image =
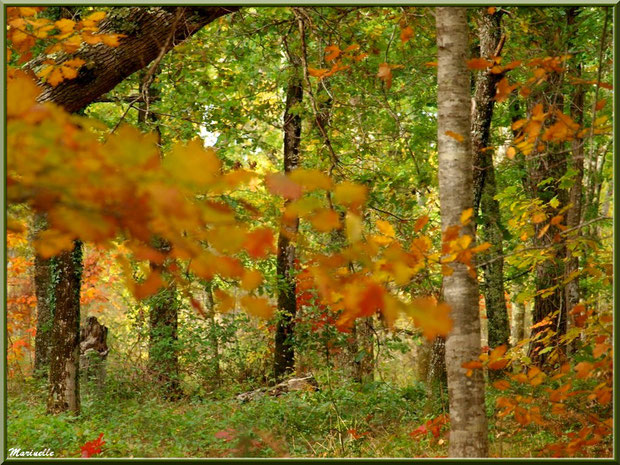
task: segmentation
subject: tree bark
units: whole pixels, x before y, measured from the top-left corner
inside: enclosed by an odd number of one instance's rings
[[[52,259],[52,281],[54,285],[54,313],[51,340],[49,384],[49,391],[47,409],[49,413],[59,413],[67,411],[79,414],[80,408],[79,385],[79,336],[80,314],[80,291],[82,271],[82,244],[76,240],[73,250],[64,252]]]
[[[447,383],[446,358],[446,349],[445,345],[446,341],[444,337],[437,336],[431,345],[430,358],[426,381],[429,387],[429,393],[434,396],[438,389],[442,389]]]
[[[505,297],[504,277],[503,240],[499,203],[495,198],[497,191],[493,161],[493,151],[487,148],[490,142],[490,129],[495,101],[496,85],[503,76],[499,74],[493,74],[489,70],[477,72],[472,117],[472,142],[474,153],[474,186],[475,214],[482,219],[480,230],[481,242],[490,242],[491,248],[479,255],[477,260],[488,263],[482,266],[484,280],[481,287],[485,300],[488,323],[488,344],[491,348],[509,344],[510,328]],[[480,57],[488,60],[497,55],[501,46],[501,11],[489,15],[484,7],[480,13],[479,22]]]
[[[442,228],[443,232],[450,226],[459,225],[462,212],[473,207],[473,158],[470,133],[471,126],[470,76],[466,64],[468,45],[468,32],[466,8],[441,7],[436,9],[438,60],[438,135],[440,204]],[[453,457],[485,457],[488,451],[483,370],[474,370],[470,377],[466,376],[466,369],[462,368],[463,363],[477,359],[480,354],[479,292],[476,278],[469,273],[466,265],[452,262],[452,274],[443,278],[444,297],[451,310],[453,327],[446,341],[446,363],[448,380],[450,419],[449,455]],[[462,233],[473,237],[475,233],[471,224],[462,227]],[[460,135],[462,140],[449,136],[453,133]]]
[[[44,259],[35,253],[34,264],[34,280],[35,292],[37,303],[37,322],[35,338],[35,350],[34,371],[36,376],[47,377],[48,373],[50,356],[51,336],[53,324],[53,305],[54,301],[52,293],[51,266],[50,259]],[[32,236],[35,240],[38,233],[45,228],[45,215],[35,214],[32,227]]]
[[[545,251],[548,255],[545,260],[537,264],[535,271],[535,280],[536,292],[532,314],[532,326],[546,319],[550,320],[550,324],[533,328],[531,332],[532,341],[529,347],[528,356],[538,367],[551,369],[553,364],[560,364],[565,355],[565,347],[561,340],[567,329],[567,306],[564,280],[566,267],[566,236],[556,236],[557,230],[553,228],[544,229],[548,223],[545,221],[534,225],[535,234],[533,239],[534,245]],[[546,210],[550,217],[558,215],[561,209],[568,204],[568,192],[560,186],[560,181],[567,171],[566,147],[564,143],[553,144],[549,143],[546,152],[539,157],[534,156],[538,150],[535,150],[528,165],[531,193],[532,197],[540,199],[543,205],[550,205]],[[564,111],[564,95],[562,91],[564,73],[551,73],[548,78],[549,88],[548,96],[539,95],[538,101],[547,107],[547,111],[554,109]],[[549,48],[547,52],[551,57],[561,54],[565,46],[559,38],[549,37]],[[555,197],[558,202],[557,208],[552,207],[549,203]],[[552,182],[541,185],[541,181],[551,178]],[[547,124],[553,124],[555,118],[551,118]],[[554,49],[554,40],[559,42]],[[554,350],[544,352],[548,347]],[[545,99],[551,103],[546,104]]]
[[[299,226],[299,218],[291,220],[282,220],[277,247],[277,274],[279,282],[278,291],[278,319],[275,338],[274,371],[274,376],[277,382],[287,374],[292,372],[294,368],[294,348],[292,339],[294,328],[294,318],[297,310],[295,276],[294,276],[296,252],[293,240]],[[283,124],[284,134],[284,170],[287,174],[299,166],[299,152],[302,124],[298,108],[303,98],[303,89],[301,77],[299,60],[289,54],[292,67],[291,76],[288,83]]]
[[[182,394],[180,386],[178,354],[178,305],[176,288],[174,283],[169,283],[167,287],[161,290],[150,299],[150,310],[149,321],[150,325],[149,340],[149,370],[155,377],[165,397],[172,400],[178,399]],[[151,272],[157,271],[161,266],[150,263]]]
[[[44,89],[39,99],[56,103],[71,113],[83,108],[114,88],[118,84],[135,72],[142,69],[180,43],[194,34],[207,24],[222,16],[239,9],[236,5],[224,7],[143,7],[115,8],[100,25],[100,32],[125,34],[118,47],[110,47],[102,44],[90,45],[84,44],[77,52],[65,58],[81,58],[87,63],[81,67],[77,78],[64,81],[55,87],[43,84]]]
[[[580,224],[582,213],[582,199],[584,168],[584,159],[585,153],[583,140],[577,139],[571,142],[571,168],[575,171],[573,184],[569,191],[569,205],[571,205],[566,214],[566,225],[568,229],[576,228]],[[585,92],[582,85],[576,85],[570,104],[570,116],[579,125],[583,124]],[[579,282],[579,277],[574,277],[566,283],[565,292],[566,307],[569,311],[580,301]],[[566,274],[567,278],[579,269],[579,260],[567,247],[566,266]],[[573,27],[580,7],[570,7],[567,13],[567,20],[569,27]],[[581,63],[577,63],[573,65],[575,77],[581,77],[582,68]],[[570,315],[568,315],[568,327],[572,324]],[[576,230],[575,235],[579,235],[580,231]]]
[[[356,341],[357,352],[354,357],[355,371],[354,380],[362,384],[374,381],[375,356],[374,355],[374,330],[372,317],[369,317],[359,320],[354,323],[354,334]]]

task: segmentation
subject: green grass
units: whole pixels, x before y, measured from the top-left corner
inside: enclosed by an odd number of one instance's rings
[[[105,443],[101,456],[108,457],[216,457],[239,456],[271,457],[276,456],[307,457],[379,456],[400,457],[445,455],[445,447],[430,444],[430,438],[413,439],[407,434],[433,415],[433,406],[429,406],[423,394],[410,389],[395,389],[384,383],[373,383],[361,389],[354,385],[342,385],[330,391],[288,393],[278,398],[268,397],[243,404],[237,403],[233,393],[212,395],[219,400],[186,398],[176,402],[163,401],[155,396],[141,393],[119,398],[111,395],[98,400],[85,396],[82,400],[82,413],[77,419],[68,415],[49,416],[45,412],[45,387],[41,383],[29,382],[10,387],[8,398],[8,447],[18,447],[24,450],[51,448],[57,457],[78,457],[81,445],[103,433]],[[361,436],[356,439],[348,430],[353,430]]]
[[[174,402],[163,400],[156,395],[156,390],[110,377],[105,395],[99,399],[87,394],[82,396],[82,414],[76,418],[69,415],[50,416],[45,413],[46,383],[32,380],[19,383],[8,383],[7,445],[25,450],[51,449],[57,457],[80,457],[80,445],[103,434],[105,442],[100,457],[435,457],[447,455],[447,434],[435,439],[429,434],[412,437],[408,434],[427,421],[445,412],[445,396],[433,395],[430,400],[421,384],[399,389],[385,382],[370,383],[362,387],[352,383],[340,383],[329,389],[329,384],[319,380],[322,389],[317,392],[295,392],[240,404],[231,389],[213,392],[208,397],[190,396]],[[487,408],[491,457],[535,457],[557,438],[543,428],[533,425],[521,429],[510,418],[495,422],[493,405],[499,392],[491,388],[487,393]]]

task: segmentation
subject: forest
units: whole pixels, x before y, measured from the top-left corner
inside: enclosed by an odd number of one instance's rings
[[[417,458],[614,457],[613,374],[613,8],[601,6],[524,7],[320,6],[81,6],[6,6],[5,208],[6,232],[5,396],[6,458]]]

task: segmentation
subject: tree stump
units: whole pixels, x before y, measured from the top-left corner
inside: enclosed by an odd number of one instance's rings
[[[90,316],[80,330],[80,370],[84,382],[92,381],[96,387],[96,391],[99,396],[102,392],[105,384],[106,370],[106,361],[109,350],[107,343],[108,328],[97,321],[96,317]]]

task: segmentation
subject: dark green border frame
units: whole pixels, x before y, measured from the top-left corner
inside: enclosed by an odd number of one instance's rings
[[[6,380],[7,376],[7,335],[6,331],[7,323],[6,300],[7,290],[6,273],[7,267],[6,224],[7,216],[6,193],[6,74],[7,70],[5,58],[6,28],[4,28],[0,50],[0,58],[3,68],[2,78],[4,91],[0,97],[0,103],[3,113],[3,123],[0,128],[3,141],[2,152],[2,172],[3,180],[2,199],[3,211],[1,228],[3,236],[2,259],[3,264],[0,274],[2,281],[2,300],[4,307],[2,322],[2,336],[0,340],[0,348],[3,355],[1,366],[3,420],[0,438],[0,463],[40,463],[50,461],[54,463],[80,462],[141,463],[158,462],[163,463],[174,462],[211,463],[223,462],[230,463],[252,463],[256,462],[273,464],[292,463],[436,463],[447,464],[468,463],[496,463],[501,462],[522,463],[547,463],[569,464],[586,462],[591,463],[619,463],[617,451],[617,439],[614,434],[614,458],[566,459],[539,458],[529,459],[520,458],[482,459],[427,459],[405,458],[401,459],[381,458],[330,458],[326,459],[310,458],[268,458],[264,459],[248,458],[147,458],[134,459],[120,458],[75,459],[59,458],[7,458],[7,420],[6,416],[7,404]],[[435,0],[434,2],[410,0],[395,1],[359,0],[337,0],[333,3],[326,0],[305,0],[298,2],[287,0],[246,0],[241,2],[232,0],[208,1],[187,1],[176,3],[168,1],[138,0],[119,0],[112,2],[105,0],[91,0],[87,2],[73,2],[12,0],[6,1],[0,0],[0,24],[5,24],[6,6],[53,6],[57,5],[76,6],[86,5],[109,6],[161,6],[194,5],[241,6],[382,6],[422,6],[431,7],[439,5],[446,6],[548,6],[553,7],[586,5],[596,7],[613,7],[613,26],[618,25],[619,11],[618,1],[609,1],[547,0],[540,2],[530,0],[489,2],[485,4],[468,0]],[[616,353],[614,349],[614,431],[618,431],[619,421],[616,411],[618,377]],[[618,28],[614,26],[614,89],[617,89],[620,81],[617,71],[617,46],[620,36]],[[615,213],[613,220],[614,240],[613,263],[614,277],[617,270],[617,260],[615,248],[617,235],[617,225]],[[617,180],[620,169],[616,160],[617,150],[614,142],[613,175]],[[616,329],[616,303],[614,298],[614,347],[620,341]],[[620,124],[614,112],[614,135],[619,134]],[[614,111],[620,102],[618,95],[613,95]],[[617,186],[614,182],[614,214],[615,212]],[[614,280],[614,297],[617,293],[617,281]]]

